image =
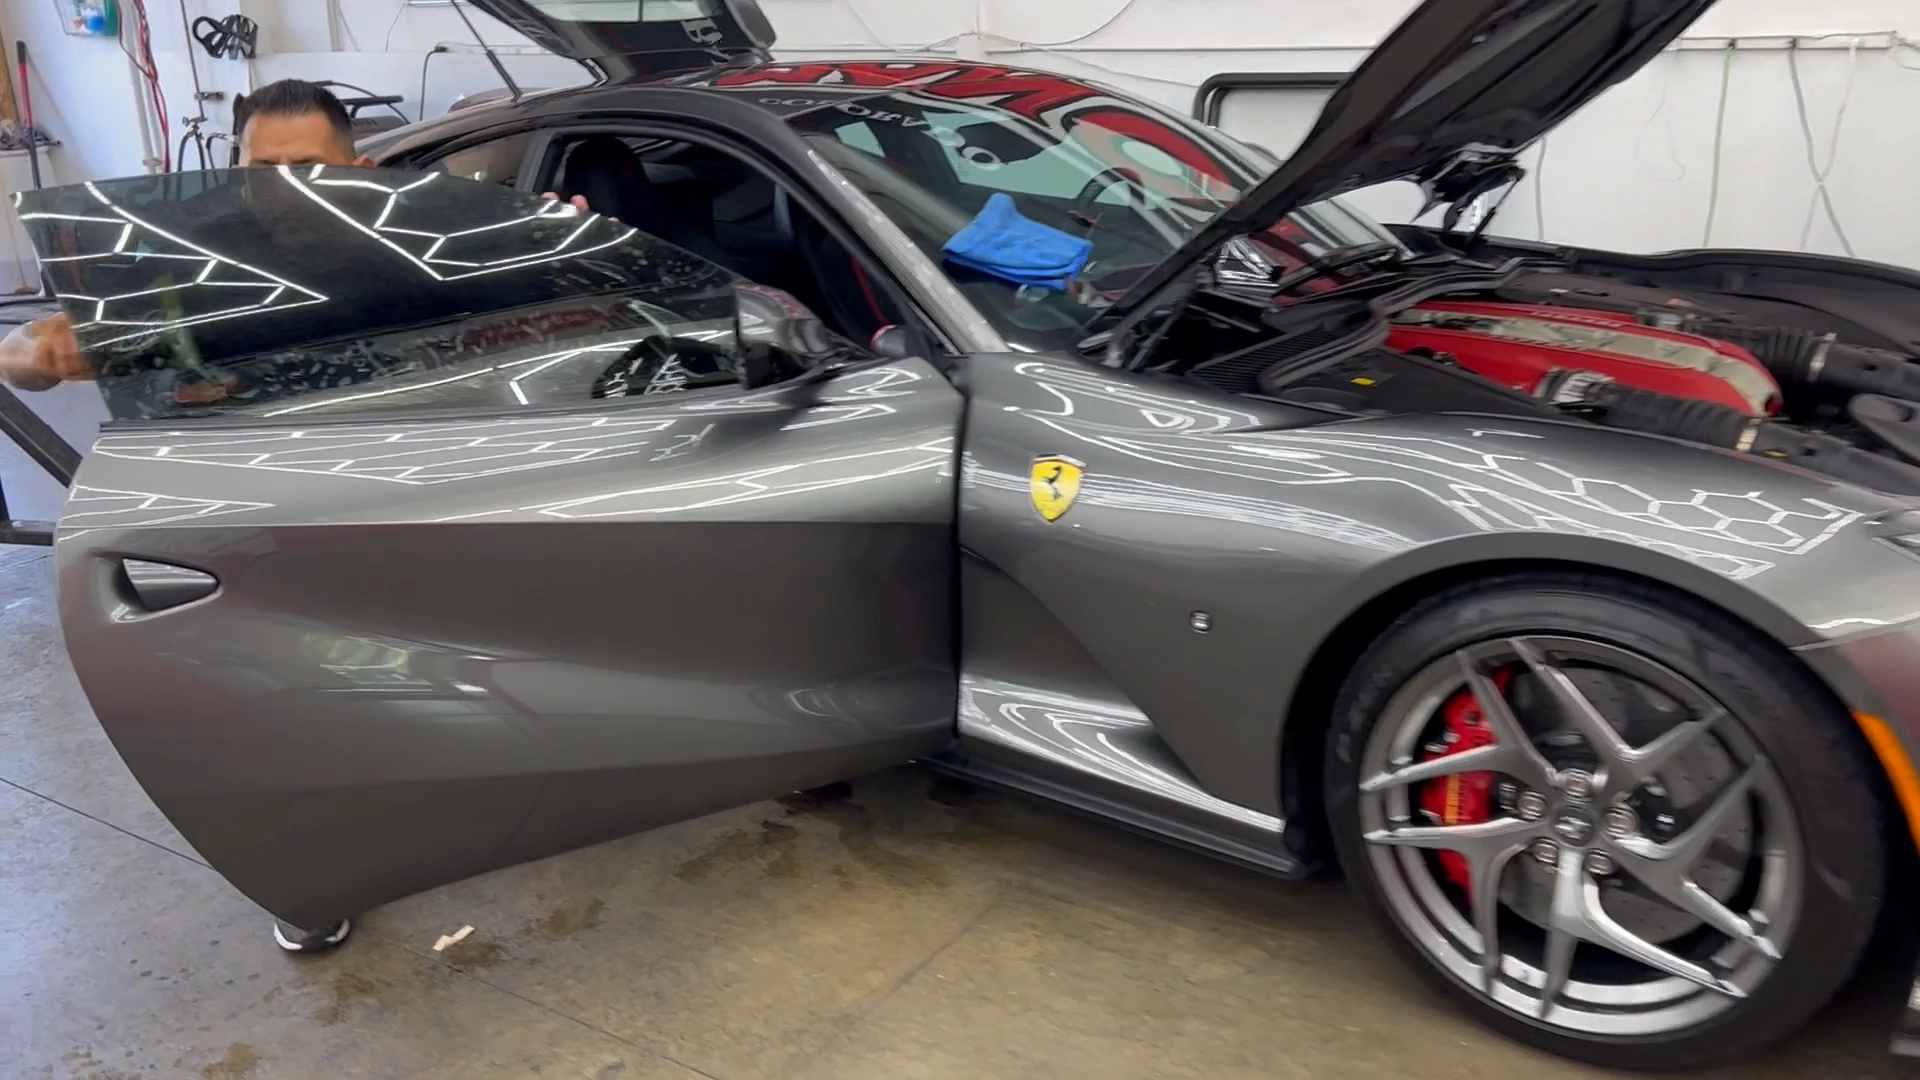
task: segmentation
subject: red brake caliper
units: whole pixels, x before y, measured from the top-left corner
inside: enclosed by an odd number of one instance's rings
[[[1445,825],[1458,825],[1489,821],[1493,815],[1493,790],[1496,773],[1483,771],[1453,774],[1426,783],[1420,793],[1421,807]],[[1442,719],[1446,730],[1443,747],[1428,752],[1423,760],[1433,760],[1490,745],[1497,741],[1472,693],[1463,689],[1443,706]],[[1470,897],[1473,885],[1469,862],[1458,852],[1440,850],[1437,855],[1445,876]],[[1502,669],[1491,677],[1496,687],[1504,694],[1510,674]]]

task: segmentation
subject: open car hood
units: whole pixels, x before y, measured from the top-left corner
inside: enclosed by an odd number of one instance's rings
[[[1296,152],[1237,203],[1211,220],[1117,301],[1104,317],[1109,322],[1159,302],[1166,290],[1231,238],[1268,228],[1302,205],[1369,185],[1413,178],[1434,191],[1446,175],[1481,159],[1503,157],[1535,140],[1608,88],[1635,73],[1713,5],[1714,0],[1426,0],[1379,45],[1332,96]]]
[[[611,81],[658,76],[703,69],[745,58],[767,59],[776,34],[756,0],[467,0],[546,49],[589,66]]]

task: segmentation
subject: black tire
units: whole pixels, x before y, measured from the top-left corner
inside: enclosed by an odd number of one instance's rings
[[[1882,817],[1870,760],[1846,712],[1786,650],[1726,615],[1683,594],[1644,583],[1595,575],[1529,573],[1494,578],[1454,588],[1421,602],[1394,623],[1354,665],[1335,703],[1324,757],[1326,805],[1341,868],[1374,917],[1425,979],[1479,1021],[1502,1034],[1556,1055],[1610,1068],[1664,1072],[1737,1060],[1793,1033],[1823,1007],[1854,972],[1876,923],[1887,876]],[[1387,903],[1360,831],[1360,753],[1393,693],[1419,670],[1467,645],[1494,638],[1537,633],[1597,640],[1657,658],[1726,704],[1774,765],[1798,822],[1807,855],[1801,872],[1803,909],[1778,965],[1753,994],[1713,1019],[1656,1038],[1603,1037],[1556,1028],[1503,1006],[1456,978],[1413,942]]]

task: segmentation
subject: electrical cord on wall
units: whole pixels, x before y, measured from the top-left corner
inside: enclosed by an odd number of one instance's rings
[[[1902,50],[1910,51],[1920,56],[1920,43],[1897,33],[1892,37],[1892,57],[1895,65],[1910,71],[1920,71],[1920,65],[1910,64],[1904,62],[1900,59]]]
[[[1138,0],[1122,0],[1118,7],[1106,18],[1098,23],[1091,29],[1074,37],[1058,41],[1046,42],[1017,42],[1021,45],[1040,49],[1077,44],[1088,40],[1102,33],[1114,25],[1135,6]]]
[[[1120,76],[1129,79],[1176,87],[1191,91],[1198,89],[1198,83],[1152,75],[1122,69],[1086,59],[1074,53],[1028,42],[1010,42],[1023,50],[1058,56],[1084,66],[1107,74]]]
[[[409,0],[397,0],[397,8],[387,28],[383,45],[383,51],[391,51],[391,44],[394,32],[409,6]]]
[[[445,44],[436,44],[424,57],[421,67],[419,89],[419,95],[417,99],[417,110],[420,120],[424,121],[426,117],[425,110],[429,68],[432,60],[435,56],[449,51]]]
[[[1798,41],[1790,42],[1786,52],[1799,123],[1803,134],[1808,168],[1815,182],[1815,191],[1807,212],[1800,239],[1800,249],[1806,250],[1817,211],[1823,208],[1845,254],[1852,258],[1855,252],[1841,224],[1827,186],[1827,180],[1833,169],[1846,114],[1853,94],[1858,67],[1858,38],[1849,45],[1849,67],[1846,87],[1836,115],[1828,149],[1826,166],[1822,168],[1818,162],[1805,93],[1797,61]]]
[[[1710,247],[1717,213],[1722,173],[1725,123],[1730,87],[1733,60],[1738,48],[1737,40],[1730,39],[1724,51],[1722,70],[1712,147],[1712,162],[1709,200],[1701,247]]]
[[[1650,167],[1644,156],[1645,139],[1666,112],[1673,80],[1679,67],[1677,54],[1669,54],[1664,65],[1665,71],[1660,84],[1660,97],[1655,107],[1635,139],[1635,162],[1645,174],[1662,183],[1677,183],[1684,180],[1689,173],[1686,164],[1680,157],[1671,115],[1666,115],[1666,139],[1669,158],[1677,171],[1673,176],[1662,175]]]
[[[857,5],[854,0],[845,0],[844,7],[852,16],[872,43],[889,51],[908,54],[933,52],[953,43],[966,34],[957,33],[921,46],[903,46],[885,40],[876,30]]]

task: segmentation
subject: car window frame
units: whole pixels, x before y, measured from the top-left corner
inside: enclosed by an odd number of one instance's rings
[[[532,418],[578,413],[584,408],[610,413],[655,405],[666,399],[685,400],[686,394],[747,393],[745,386],[703,388],[670,395],[591,399],[579,402],[560,401],[507,408],[496,406],[451,406],[410,408],[361,413],[352,412],[271,414],[226,412],[199,417],[115,417],[109,412],[100,424],[100,432],[136,431],[182,426],[245,429],[304,427],[364,426],[373,423],[446,422]],[[430,154],[396,155],[393,159],[375,162],[373,167],[427,173],[440,158],[502,137],[504,129],[492,129],[476,138],[464,138],[436,146]],[[537,127],[527,126],[537,137],[522,162],[518,178],[522,183],[533,173],[534,148],[546,146]],[[777,392],[795,385],[791,380],[760,389]],[[538,199],[521,185],[511,189],[516,194]],[[450,177],[492,188],[493,182]]]
[[[436,148],[432,156],[423,156],[418,164],[409,163],[404,165],[383,164],[379,167],[400,167],[418,169],[444,168],[447,161],[454,157],[477,149],[518,139],[525,139],[517,166],[510,180],[491,179],[485,182],[508,187],[520,192],[529,192],[528,184],[533,177],[533,150],[540,140],[538,128],[527,127],[513,130],[491,129],[483,134],[487,137],[455,140]],[[463,179],[470,179],[446,170],[447,175]]]
[[[841,214],[775,157],[711,129],[637,113],[621,117],[554,123],[539,129],[522,168],[523,182],[538,186],[557,171],[556,145],[594,135],[667,139],[724,153],[757,171],[786,193],[845,249],[875,281],[891,293],[893,300],[941,356],[926,358],[941,366],[968,353],[956,344],[961,339],[934,314],[935,310],[904,275],[849,226]]]
[[[434,168],[449,157],[484,145],[522,136],[530,136],[512,186],[518,191],[527,192],[529,184],[537,174],[533,166],[536,159],[534,152],[541,144],[541,123],[529,120],[486,128],[406,153],[396,154],[389,158],[374,158],[375,167],[411,169],[423,171]]]

